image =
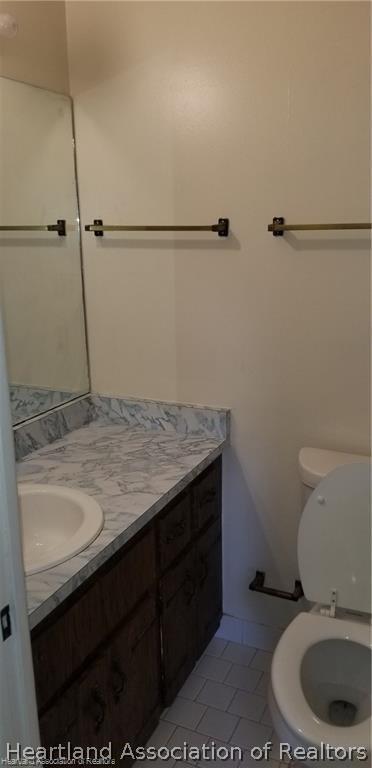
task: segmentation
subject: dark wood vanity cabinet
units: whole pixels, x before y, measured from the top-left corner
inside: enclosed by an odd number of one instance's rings
[[[161,555],[159,592],[161,609],[161,621],[163,656],[163,698],[166,705],[170,704],[219,626],[222,612],[222,561],[221,538],[221,461],[216,461],[192,484],[187,495],[188,505],[181,496],[157,521],[157,533]],[[163,537],[165,519],[170,536]]]
[[[178,563],[173,565],[161,580],[160,587],[161,623],[163,654],[163,691],[164,703],[168,706],[171,702],[191,671],[197,658],[197,648],[196,565],[195,551],[193,547],[188,553],[183,556]]]
[[[159,517],[159,519],[156,523],[159,558],[159,564],[160,572],[163,573],[177,558],[187,547],[191,541],[192,533],[191,525],[192,521],[192,497],[190,491],[186,491],[174,500]]]
[[[157,723],[161,709],[161,666],[155,534],[152,526],[140,533],[124,550],[113,557],[82,590],[59,608],[57,614],[33,633],[32,642],[36,688],[40,717],[41,742],[46,746],[70,743],[77,746],[106,746],[111,742],[114,757],[118,758],[125,743],[141,744]]]
[[[148,737],[158,721],[160,709],[160,647],[159,626],[155,600],[149,597],[144,600],[133,616],[114,635],[103,651],[87,669],[76,682],[77,693],[78,729],[78,746],[88,746],[92,745],[107,746],[111,741],[112,747],[112,755],[118,760],[125,744],[128,742],[134,746],[143,743]]]
[[[117,762],[126,743],[134,747],[144,745],[157,724],[162,707],[170,704],[218,627],[222,611],[221,498],[221,461],[219,458],[144,529],[115,555],[89,580],[31,634],[42,744],[49,747],[64,744],[102,747],[112,743],[112,754]]]
[[[197,593],[198,597],[197,602],[197,657],[201,655],[217,630],[220,623],[222,611],[222,573],[221,569],[222,555],[221,525],[219,520],[207,531],[200,538],[197,545],[197,566],[198,570]]]

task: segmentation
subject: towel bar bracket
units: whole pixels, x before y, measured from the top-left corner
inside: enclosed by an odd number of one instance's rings
[[[274,237],[283,237],[284,235],[284,230],[280,229],[275,229],[275,225],[279,225],[283,226],[284,224],[284,217],[274,217],[273,220],[273,228],[272,233]]]
[[[94,235],[97,237],[103,237],[104,235],[104,234],[103,230],[94,230]],[[94,225],[97,226],[103,226],[103,220],[101,219],[94,219]]]
[[[218,224],[216,225],[212,225],[212,231],[217,231],[220,238],[221,237],[228,237],[229,233],[229,219],[227,218],[219,218],[218,220]]]
[[[297,602],[304,594],[300,580],[296,580],[293,592],[289,592],[273,588],[265,587],[265,572],[261,571],[256,571],[255,577],[249,585],[250,590],[262,593],[271,596]]]
[[[66,220],[62,219],[58,219],[56,225],[52,225],[48,226],[48,231],[56,231],[60,237],[65,237],[66,235]]]

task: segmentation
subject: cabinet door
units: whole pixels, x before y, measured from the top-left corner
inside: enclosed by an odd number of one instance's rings
[[[196,532],[200,531],[221,517],[221,461],[219,458],[201,474],[194,482],[192,487],[193,509],[193,528]]]
[[[196,658],[196,593],[197,587],[195,565],[195,547],[186,555],[162,578],[160,587],[162,608],[161,624],[162,628],[164,700],[169,705],[193,668]]]
[[[107,657],[103,654],[95,659],[77,681],[75,685],[77,690],[78,722],[78,744],[84,748],[91,746],[99,749],[108,745],[111,740],[112,732],[111,716],[106,688],[107,684]]]
[[[163,573],[169,566],[180,554],[188,545],[191,539],[191,496],[188,489],[186,492],[177,497],[160,517],[157,524],[160,569]]]
[[[69,742],[72,746],[100,748],[111,746],[112,756],[118,764],[125,744],[129,743],[133,749],[137,746],[145,744],[158,722],[161,706],[160,634],[155,597],[148,597],[138,607],[132,616],[114,635],[101,654],[94,659],[66,693],[41,717],[40,726],[43,746],[55,746]],[[124,759],[120,764],[132,764],[132,759]]]
[[[69,741],[73,745],[79,744],[78,733],[78,714],[76,688],[74,687],[58,699],[56,703],[41,717],[39,722],[41,741],[42,746],[47,748],[56,747],[59,745],[66,747]]]
[[[94,660],[80,677],[71,686],[46,712],[40,719],[40,726],[41,744],[45,747],[56,747],[60,744],[66,747],[69,742],[72,751],[74,747],[101,749],[103,747],[108,747],[111,740],[112,730],[111,716],[109,710],[109,703],[106,691],[107,664],[106,659],[103,655]]]
[[[134,607],[153,586],[156,576],[155,535],[152,527],[133,544],[121,551],[98,571],[87,589],[71,603],[59,617],[34,633],[32,642],[36,690],[39,710],[44,709],[60,689],[79,673],[86,661],[134,608]]]
[[[221,531],[221,523],[218,519],[199,539],[196,545],[197,598],[198,656],[202,653],[214,635],[220,623],[222,612],[222,554]]]
[[[111,738],[113,746],[113,755],[118,760],[125,744],[129,742],[132,747],[144,745],[158,721],[161,707],[160,631],[156,608],[156,601],[154,597],[148,597],[137,609],[133,617],[114,635],[107,652],[107,683],[106,688],[112,725]]]

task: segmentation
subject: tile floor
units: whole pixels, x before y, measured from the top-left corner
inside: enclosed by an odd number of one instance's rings
[[[271,768],[279,768],[278,740],[274,733],[267,704],[267,691],[272,654],[267,652],[215,637],[210,644],[185,683],[172,705],[163,712],[160,723],[148,742],[148,746],[182,746],[185,740],[189,746],[199,747],[213,741],[219,746],[239,746],[243,753],[243,760],[216,760],[222,768],[250,768],[261,765]],[[273,741],[270,761],[256,762],[246,751],[252,746],[261,746],[267,741]],[[176,762],[159,760],[144,761],[156,768],[173,768]],[[197,763],[198,768],[215,768],[212,760]],[[179,768],[187,768],[187,764],[177,761]],[[135,768],[144,766],[144,762],[138,761]],[[189,765],[195,768],[195,764],[189,761]]]

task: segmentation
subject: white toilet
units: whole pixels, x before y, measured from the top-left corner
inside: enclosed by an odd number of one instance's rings
[[[300,451],[299,462],[306,502],[300,522],[298,538],[298,563],[305,596],[313,605],[309,613],[300,613],[285,630],[273,655],[269,703],[275,730],[280,741],[298,749],[293,757],[313,766],[341,761],[344,766],[370,765],[371,717],[371,469],[370,458],[315,449],[305,448]]]

